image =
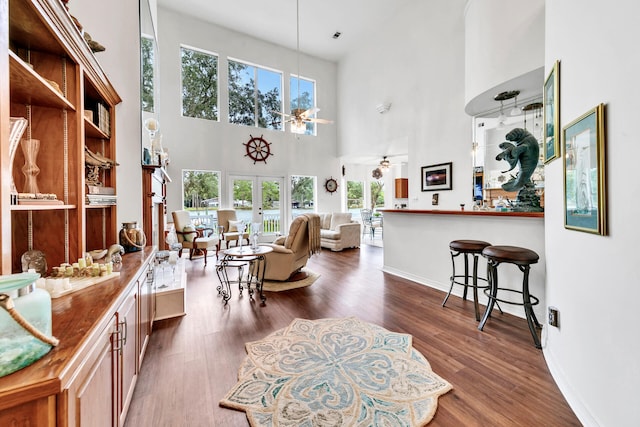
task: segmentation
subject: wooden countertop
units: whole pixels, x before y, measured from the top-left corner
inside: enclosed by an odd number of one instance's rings
[[[378,212],[389,213],[414,214],[441,215],[477,216],[510,217],[540,218],[544,218],[544,212],[500,212],[489,210],[484,211],[478,210],[479,211],[469,210],[439,210],[435,209],[431,210],[397,209],[382,209]]]
[[[60,343],[39,360],[31,365],[4,377],[0,378],[0,410],[11,407],[22,402],[60,393],[71,380],[76,369],[82,361],[79,355],[91,348],[100,332],[112,321],[112,317],[118,307],[124,300],[141,268],[151,261],[154,254],[154,248],[148,247],[141,251],[125,254],[119,270],[120,276],[56,299],[52,299],[52,331],[54,336],[59,339]]]

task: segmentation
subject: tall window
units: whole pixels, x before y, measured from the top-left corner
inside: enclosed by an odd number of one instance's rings
[[[183,192],[183,203],[184,209],[189,210],[190,214],[194,221],[200,224],[205,224],[209,226],[214,226],[217,219],[217,211],[220,201],[220,172],[215,171],[195,170],[183,170],[182,178]]]
[[[218,120],[218,59],[217,55],[199,50],[185,47],[181,47],[182,95],[182,116],[212,120]]]
[[[298,81],[298,77],[292,75],[290,79],[290,99],[291,97],[290,107],[292,112],[298,109],[304,111],[315,107],[315,81],[303,78],[301,77]],[[316,128],[315,123],[306,123],[305,135],[316,135]],[[315,112],[314,114],[309,117],[315,117]]]
[[[385,202],[384,199],[384,182],[380,181],[372,181],[370,185],[371,205],[371,209],[373,210],[377,207],[384,207]]]
[[[282,115],[276,114],[282,110],[282,73],[257,66],[252,65],[235,60],[229,59],[229,122],[231,123],[270,129],[282,130]]]
[[[291,192],[292,214],[292,219],[299,215],[306,212],[313,212],[315,203],[315,177],[309,176],[292,176],[291,181]]]
[[[358,210],[364,207],[364,183],[360,181],[347,181],[347,191],[346,195],[347,199],[347,208],[350,210]]]
[[[154,79],[154,68],[155,62],[154,47],[154,41],[151,37],[143,36],[141,40],[142,68],[142,92],[141,96],[142,110],[151,113],[155,112]]]

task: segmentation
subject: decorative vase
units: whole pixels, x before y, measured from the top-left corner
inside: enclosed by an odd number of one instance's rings
[[[120,231],[119,236],[120,245],[124,248],[125,253],[139,251],[146,246],[146,237],[143,231],[137,226],[137,222],[124,222]]]
[[[49,294],[46,290],[35,287],[35,282],[40,275],[36,273],[23,273],[11,275],[0,276],[0,293],[12,301],[16,312],[40,333],[51,337],[52,329],[52,322],[51,299]],[[7,309],[0,307],[0,377],[4,376],[23,368],[35,362],[51,350],[52,345],[42,341],[29,332],[12,317]]]
[[[10,120],[11,126],[10,135],[9,158],[9,166],[11,181],[11,194],[17,194],[18,192],[16,188],[13,176],[13,165],[17,147],[21,140],[23,134],[27,127],[28,123],[27,119],[23,118],[17,118],[11,117]]]
[[[261,224],[259,223],[252,223],[251,226],[251,249],[255,251],[259,248],[258,240],[260,232],[260,228]]]
[[[40,145],[40,140],[36,139],[23,139],[21,144],[25,159],[25,163],[22,169],[22,171],[25,177],[25,186],[22,192],[27,193],[36,194],[40,192],[37,183],[37,175],[39,174],[40,170],[36,164],[36,160]]]
[[[246,226],[243,221],[239,221],[237,225],[238,237],[238,252],[241,253],[243,252],[243,237]]]

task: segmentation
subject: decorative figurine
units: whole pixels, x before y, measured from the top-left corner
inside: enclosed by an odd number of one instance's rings
[[[45,255],[42,251],[36,250],[29,250],[23,254],[21,258],[22,270],[24,272],[28,272],[29,269],[33,269],[43,277],[47,276],[47,264],[46,260]]]
[[[502,172],[504,173],[512,170],[519,164],[519,169],[517,175],[502,185],[503,190],[511,192],[518,191],[517,199],[513,205],[513,210],[518,211],[535,212],[539,212],[543,210],[540,204],[540,198],[535,192],[535,187],[531,178],[537,166],[539,158],[539,145],[537,139],[525,129],[519,128],[515,128],[504,137],[508,140],[516,143],[502,142],[499,146],[503,151],[496,156],[496,160],[504,160],[509,163],[510,169]]]

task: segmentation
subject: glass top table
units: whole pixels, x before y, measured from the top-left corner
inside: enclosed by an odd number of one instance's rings
[[[252,300],[254,289],[259,292],[263,307],[266,301],[266,297],[263,292],[263,284],[267,261],[265,255],[274,250],[269,246],[259,246],[255,249],[250,246],[239,246],[225,250],[222,260],[217,263],[216,270],[220,283],[217,289],[223,300],[226,305],[231,297],[231,283],[238,284],[239,293],[241,297],[245,286],[248,291]],[[230,276],[230,270],[236,270],[236,273]]]

